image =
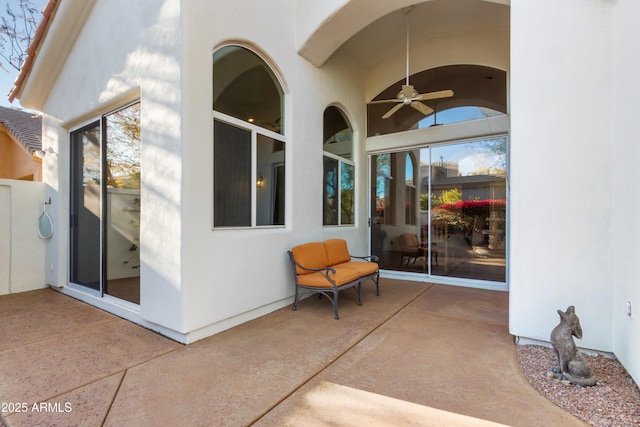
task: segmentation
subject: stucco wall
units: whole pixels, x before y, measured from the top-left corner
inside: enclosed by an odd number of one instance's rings
[[[70,130],[139,97],[142,101],[141,118],[142,207],[141,212],[141,298],[140,315],[143,319],[176,331],[183,331],[181,280],[181,177],[182,173],[181,100],[182,35],[180,31],[180,0],[157,1],[157,8],[144,3],[123,0],[97,1],[75,41],[68,41],[73,47],[44,105],[43,146],[51,145],[57,155],[45,157],[44,172],[57,208],[54,214],[60,218],[69,218],[69,162],[68,139]],[[47,271],[47,281],[56,286],[64,286],[68,279],[68,225],[66,221],[58,221],[57,238],[50,242],[47,249],[48,260],[54,267],[54,271]],[[56,18],[50,31],[54,35],[63,30],[55,26],[69,25],[65,20]]]
[[[584,334],[578,346],[607,351],[614,351],[612,309],[614,267],[611,228],[613,205],[612,189],[614,140],[612,114],[614,92],[612,74],[612,14],[615,3],[597,0],[543,1],[513,0],[511,4],[511,170],[510,311],[510,331],[515,335],[548,341],[551,330],[560,321],[556,311],[575,304]]]
[[[292,279],[286,251],[296,244],[340,235],[348,240],[351,251],[357,254],[366,254],[366,157],[363,149],[364,85],[348,58],[328,62],[321,71],[297,55],[295,47],[295,9],[290,2],[282,0],[267,2],[240,0],[232,3],[224,1],[200,1],[198,6],[184,10],[185,46],[184,81],[183,116],[184,165],[182,209],[183,221],[183,251],[182,280],[185,293],[185,327],[199,337],[290,303],[293,295]],[[212,54],[223,43],[241,42],[265,58],[282,81],[285,94],[286,175],[286,227],[254,230],[212,230],[213,183]],[[323,110],[331,104],[340,106],[347,115],[355,130],[355,153],[358,193],[356,227],[322,228],[322,162]]]
[[[395,61],[387,61],[391,68],[360,69],[345,52],[337,52],[318,69],[296,53],[298,7],[285,0],[275,2],[229,1],[204,1],[180,11],[178,1],[166,1],[153,10],[122,1],[95,2],[45,105],[45,145],[50,144],[58,156],[45,159],[45,172],[57,205],[56,217],[68,218],[68,131],[129,100],[141,97],[142,124],[141,315],[144,319],[183,333],[192,333],[190,340],[204,336],[292,302],[293,289],[286,251],[298,243],[339,236],[347,239],[352,253],[367,254],[367,161],[364,142],[367,92],[397,79]],[[282,80],[286,96],[285,118],[287,143],[286,227],[255,230],[212,230],[213,158],[211,103],[212,52],[225,42],[242,42],[262,55]],[[336,104],[346,113],[354,129],[356,173],[356,224],[352,227],[322,227],[322,120],[325,107]],[[459,55],[465,45],[474,58],[465,60],[504,68],[508,67],[508,39],[503,33],[491,39],[466,34],[452,41]],[[65,221],[57,221],[60,228],[56,239],[48,245],[48,260],[55,270],[47,272],[47,283],[64,287],[68,276],[68,228]],[[415,66],[426,67],[462,61],[458,56],[442,56],[449,51],[441,47],[436,55],[421,55]],[[371,3],[354,2],[346,15],[371,7]],[[374,16],[381,16],[392,6],[380,0]],[[432,44],[416,48],[420,52],[434,49]]]
[[[45,287],[45,241],[38,236],[38,220],[42,212],[42,204],[45,200],[45,184],[38,182],[34,182],[0,179],[0,295],[28,291]]]
[[[637,243],[640,232],[640,201],[638,185],[640,181],[640,172],[637,166],[637,160],[640,156],[640,149],[638,145],[637,110],[637,101],[640,97],[640,86],[637,81],[637,72],[640,68],[640,54],[637,48],[637,44],[640,34],[635,17],[640,16],[640,3],[632,0],[619,1],[613,15],[614,35],[613,64],[614,97],[613,104],[613,129],[614,143],[612,164],[613,182],[612,186],[613,202],[611,234],[613,249],[613,272],[611,280],[602,285],[613,287],[613,299],[612,304],[614,353],[639,383],[640,379],[640,289],[636,282],[637,261],[640,257],[640,249]],[[632,316],[627,315],[627,305],[629,301],[632,305]]]
[[[364,254],[367,248],[367,165],[364,145],[366,100],[397,78],[401,54],[369,70],[360,70],[350,57],[338,50],[318,69],[296,52],[314,30],[302,31],[299,24],[339,21],[358,14],[358,7],[390,7],[386,1],[353,1],[345,15],[334,15],[343,0],[314,5],[308,2],[236,0],[192,1],[181,11],[184,1],[166,0],[153,9],[125,0],[97,1],[45,105],[44,145],[51,144],[59,157],[45,159],[45,174],[56,203],[58,218],[68,218],[68,129],[138,96],[142,101],[141,317],[197,339],[289,303],[294,292],[285,251],[298,243],[338,236],[346,238],[353,253]],[[545,341],[558,321],[556,310],[575,304],[585,334],[579,346],[618,353],[638,379],[638,368],[632,361],[638,350],[636,321],[620,311],[628,300],[640,301],[632,286],[634,245],[632,237],[638,210],[633,193],[635,151],[630,107],[638,91],[627,51],[637,32],[628,17],[638,12],[632,0],[613,2],[594,0],[540,1],[512,0],[510,46],[504,29],[479,35],[457,34],[444,45],[429,40],[414,48],[420,58],[412,63],[416,69],[459,62],[473,62],[508,70],[511,125],[510,157],[510,329],[512,334]],[[286,227],[257,230],[212,230],[213,159],[212,80],[212,51],[226,42],[241,42],[261,54],[279,76],[285,89],[286,159]],[[331,104],[342,107],[354,127],[357,187],[355,227],[322,227],[322,112]],[[63,286],[67,276],[66,221],[58,221],[57,236],[48,246],[48,260],[56,270],[47,273],[47,280]],[[323,45],[317,59],[334,49]],[[346,40],[330,35],[326,41],[342,43]],[[312,19],[304,14],[319,13]]]
[[[185,52],[183,106],[184,167],[182,205],[183,244],[182,279],[185,301],[185,330],[194,331],[192,337],[199,337],[291,302],[293,289],[286,251],[296,244],[338,236],[347,239],[352,253],[366,255],[368,240],[367,158],[364,141],[366,132],[366,99],[374,92],[397,80],[404,72],[404,50],[375,69],[361,70],[347,52],[338,50],[318,69],[296,53],[301,34],[300,23],[309,6],[300,1],[294,8],[288,1],[260,2],[241,0],[231,4],[224,1],[208,1],[184,10]],[[235,42],[246,44],[263,56],[283,81],[286,96],[285,119],[287,142],[286,227],[260,230],[212,230],[212,178],[213,158],[211,104],[211,54],[221,44]],[[347,115],[355,131],[356,191],[356,225],[352,227],[322,227],[322,121],[324,108],[337,104]],[[439,47],[434,39],[416,47],[415,68],[458,63],[475,63],[509,69],[508,30],[501,28],[497,31],[457,35],[446,45]],[[333,15],[340,2],[328,3],[311,7],[320,23],[327,14],[339,20],[368,13],[377,17],[400,6],[383,1],[356,2],[339,16]],[[370,23],[363,18],[361,23],[349,22],[355,27]],[[224,8],[225,14],[215,13]]]

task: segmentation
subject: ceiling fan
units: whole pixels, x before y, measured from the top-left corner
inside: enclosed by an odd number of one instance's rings
[[[451,90],[443,90],[420,94],[409,82],[409,22],[408,15],[414,7],[410,6],[402,10],[406,18],[406,84],[402,85],[402,89],[395,99],[391,99],[372,101],[369,104],[392,103],[398,103],[384,114],[381,118],[386,119],[390,117],[405,105],[409,105],[425,115],[429,115],[434,110],[420,101],[422,101],[452,97],[455,93]]]

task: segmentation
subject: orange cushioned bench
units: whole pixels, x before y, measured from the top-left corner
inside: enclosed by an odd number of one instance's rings
[[[367,279],[372,279],[376,286],[376,294],[379,295],[379,278],[378,259],[375,255],[360,257],[350,256],[346,241],[342,239],[330,239],[323,242],[306,243],[295,247],[288,253],[290,258],[295,280],[295,298],[292,310],[296,310],[300,295],[300,289],[306,289],[325,296],[333,302],[335,319],[339,318],[337,305],[338,301],[338,292],[348,288],[354,288],[358,296],[358,304],[361,305],[361,283]]]

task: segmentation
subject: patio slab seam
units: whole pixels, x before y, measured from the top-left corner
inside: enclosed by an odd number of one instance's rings
[[[299,390],[316,378],[323,372],[333,365],[337,363],[349,352],[376,331],[396,316],[403,310],[412,303],[430,290],[435,285],[430,283],[427,288],[420,292],[415,296],[388,316],[380,321],[377,325],[358,339],[351,345],[347,347],[337,356],[323,366],[319,368],[311,375],[292,389],[284,396],[277,401],[266,410],[251,421],[248,425],[252,425],[258,422],[273,410],[293,395]]]
[[[114,393],[110,403],[109,406],[105,412],[105,413],[100,425],[102,426],[104,425],[115,402],[118,394],[126,376],[129,369],[128,367],[127,369],[125,369],[123,374]]]
[[[104,375],[100,377],[90,381],[80,386],[67,390],[52,397],[45,399],[50,400],[60,396],[74,391],[84,387],[95,383],[103,380],[111,376],[119,373],[123,373],[122,379],[118,387],[118,391],[126,376],[127,372],[131,369],[150,362],[156,359],[167,355],[173,352],[181,350],[187,346],[183,346],[172,349],[139,362],[128,366],[126,368],[114,371]],[[114,396],[114,401],[117,394],[117,390]]]
[[[74,387],[67,388],[57,393],[42,397],[37,399],[38,402],[49,402],[92,385],[100,382],[114,375],[122,374],[122,378],[111,401],[109,408],[110,409],[114,402],[118,391],[126,374],[129,369],[145,364],[175,351],[182,350],[185,346],[181,344],[178,347],[171,348],[137,362],[106,373],[98,377],[82,383]],[[107,325],[116,325],[123,322],[133,323],[125,319],[110,315],[110,317],[95,321],[88,325],[75,326],[60,332],[36,339],[10,346],[6,349],[0,351],[0,355],[15,350],[19,348],[32,346],[45,342],[55,342],[63,338],[93,330],[98,331]],[[7,417],[17,413],[0,413],[0,427],[11,426],[10,421]],[[107,411],[104,416],[106,421]],[[148,330],[154,334],[158,333]]]

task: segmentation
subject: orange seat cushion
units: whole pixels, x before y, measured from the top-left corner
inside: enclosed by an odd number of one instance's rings
[[[328,261],[328,265],[332,266],[338,264],[349,262],[351,259],[348,249],[346,239],[328,239],[324,243],[327,254]]]
[[[325,245],[321,242],[313,242],[293,247],[292,252],[293,256],[297,263],[308,268],[323,268],[329,266]],[[296,271],[298,275],[304,275],[314,273],[311,271],[302,269],[296,266]]]
[[[301,286],[333,288],[333,284],[327,280],[327,278],[322,274],[318,272],[298,276],[298,282]],[[335,274],[329,273],[329,277],[335,282],[338,287],[355,281],[361,276],[356,270],[346,269],[337,269]]]
[[[347,269],[351,269],[355,271],[361,276],[367,276],[373,274],[377,272],[379,268],[378,264],[373,262],[363,262],[351,261],[353,262],[344,263],[336,265],[335,268]]]

